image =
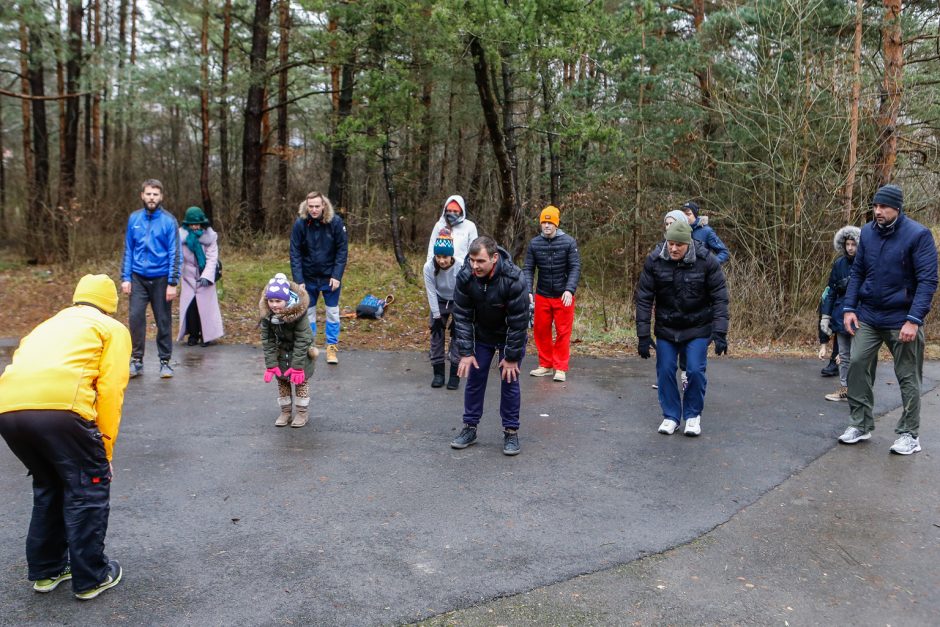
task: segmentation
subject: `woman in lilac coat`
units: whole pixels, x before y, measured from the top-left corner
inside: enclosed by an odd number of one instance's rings
[[[206,346],[219,338],[224,334],[215,281],[218,258],[217,234],[209,225],[208,219],[199,207],[189,207],[186,212],[180,230],[183,258],[180,283],[180,328],[177,340],[181,341],[188,334],[187,344],[191,346],[198,344]]]

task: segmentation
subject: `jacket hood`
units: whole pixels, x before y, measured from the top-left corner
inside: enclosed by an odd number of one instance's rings
[[[294,322],[302,316],[306,312],[309,307],[310,299],[308,294],[304,285],[289,282],[290,290],[299,296],[297,302],[286,307],[283,313],[279,314],[279,319],[286,323],[290,323]],[[268,305],[264,289],[262,289],[261,296],[259,303],[259,308],[261,319],[268,318],[274,314]]]
[[[335,209],[333,208],[332,204],[325,196],[321,196],[325,202],[323,211],[320,219],[323,224],[329,224],[332,220],[335,214]],[[306,199],[300,203],[298,211],[298,216],[303,220],[310,218],[309,212],[307,211]]]
[[[74,304],[83,303],[92,305],[108,314],[112,314],[116,311],[118,302],[118,294],[113,280],[105,274],[94,275],[88,274],[80,279],[75,289],[72,300]]]
[[[845,241],[848,239],[852,239],[857,243],[859,242],[861,229],[858,227],[850,225],[840,228],[835,234],[833,240],[833,245],[836,252],[842,255],[845,255]]]
[[[460,195],[451,195],[443,203],[441,211],[441,219],[444,220],[445,210],[448,205],[451,201],[457,202],[461,209],[461,213],[457,223],[463,222],[467,217],[465,202],[464,198]]]

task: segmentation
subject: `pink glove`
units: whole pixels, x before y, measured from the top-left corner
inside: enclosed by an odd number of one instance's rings
[[[289,377],[291,382],[295,385],[300,385],[304,383],[305,379],[305,374],[303,370],[290,368],[283,374],[288,377]]]
[[[264,382],[267,383],[271,382],[274,377],[279,377],[283,375],[279,367],[273,367],[266,369],[264,376]]]

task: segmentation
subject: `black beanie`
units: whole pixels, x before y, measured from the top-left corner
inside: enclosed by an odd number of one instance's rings
[[[682,207],[683,210],[691,210],[696,217],[697,218],[700,212],[700,208],[698,204],[693,201],[687,201]]]
[[[889,184],[881,187],[875,194],[871,204],[879,204],[891,207],[901,211],[903,210],[903,191],[897,185]]]

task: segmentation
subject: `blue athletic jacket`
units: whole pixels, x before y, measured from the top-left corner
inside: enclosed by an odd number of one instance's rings
[[[899,329],[907,320],[922,326],[930,309],[932,298],[938,286],[937,250],[931,232],[924,226],[900,213],[894,224],[886,228],[879,228],[873,221],[862,227],[858,250],[852,267],[844,301],[844,311],[856,313],[860,321],[876,328],[887,329]]]
[[[726,246],[711,227],[707,225],[701,224],[701,220],[696,219],[696,223],[692,227],[692,238],[703,243],[708,250],[715,255],[719,263],[723,264],[730,258],[730,254]]]
[[[160,206],[152,214],[142,208],[132,213],[129,218],[125,238],[125,246],[121,274],[122,281],[130,281],[132,273],[147,278],[168,277],[168,285],[177,285],[179,280],[181,257],[181,243],[179,237],[177,219]]]

